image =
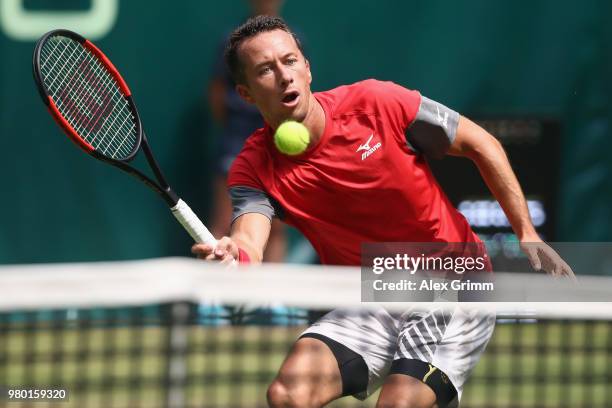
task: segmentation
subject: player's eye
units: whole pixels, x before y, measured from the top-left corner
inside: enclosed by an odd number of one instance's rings
[[[265,75],[271,72],[271,68],[268,66],[263,66],[259,71],[259,75]]]
[[[298,61],[298,59],[293,57],[287,60],[287,64],[290,65],[295,65]]]

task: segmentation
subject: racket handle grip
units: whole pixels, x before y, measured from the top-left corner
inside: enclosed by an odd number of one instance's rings
[[[217,241],[214,237],[186,203],[181,199],[179,199],[176,205],[171,208],[172,213],[194,240],[196,243],[204,243],[216,248]]]

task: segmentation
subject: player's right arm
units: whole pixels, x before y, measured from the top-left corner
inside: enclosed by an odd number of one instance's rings
[[[257,213],[248,213],[239,217],[232,225],[230,237],[223,237],[218,240],[217,247],[214,248],[206,244],[193,244],[192,251],[198,258],[213,261],[218,261],[224,264],[230,264],[233,260],[244,262],[248,260],[248,263],[255,264],[261,263],[263,258],[263,253],[270,233],[271,225],[270,220],[264,215]]]
[[[262,263],[263,255],[270,234],[271,224],[270,219],[265,215],[258,213],[246,213],[237,218],[232,224],[231,233],[231,240],[236,243],[238,247],[244,251],[249,258],[250,263]]]
[[[265,129],[259,129],[248,138],[240,154],[235,158],[229,171],[227,185],[232,204],[232,219],[230,236],[221,238],[214,249],[205,245],[194,245],[191,250],[199,258],[227,263],[231,263],[235,260],[245,263],[260,263],[270,234],[272,217],[282,218],[282,210],[273,198],[267,193],[263,180],[268,174],[269,169],[267,165],[269,161],[265,147]]]
[[[234,260],[251,263],[262,263],[263,255],[270,233],[272,218],[277,214],[271,200],[265,192],[250,187],[236,186],[230,188],[229,192],[232,200],[233,213],[230,237],[223,237],[218,242],[216,248],[203,244],[196,244],[192,247],[192,251],[199,258],[214,261],[219,261],[225,264],[229,264]]]

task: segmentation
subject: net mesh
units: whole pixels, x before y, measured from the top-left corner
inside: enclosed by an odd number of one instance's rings
[[[43,82],[59,111],[80,137],[94,147],[96,151],[108,157],[121,160],[129,157],[136,147],[138,136],[134,117],[127,101],[114,78],[103,64],[86,48],[72,39],[58,35],[50,37],[41,48],[40,59],[40,71]]]
[[[68,391],[68,400],[60,403],[36,401],[9,402],[0,399],[0,406],[23,407],[266,407],[266,390],[294,341],[304,329],[330,307],[336,307],[342,294],[320,290],[312,299],[312,305],[304,304],[304,292],[315,285],[326,286],[319,278],[320,267],[308,267],[286,272],[284,278],[295,291],[278,293],[268,276],[249,271],[253,279],[261,279],[258,287],[249,283],[248,292],[259,292],[276,303],[258,304],[262,298],[225,293],[226,288],[241,286],[236,274],[220,271],[228,286],[224,287],[216,277],[208,277],[201,263],[192,264],[200,269],[197,278],[180,264],[172,265],[150,262],[145,264],[133,263],[124,267],[96,266],[94,274],[86,264],[74,269],[83,276],[73,276],[60,266],[36,267],[32,270],[0,270],[0,285],[7,292],[30,286],[30,295],[21,292],[20,300],[0,301],[0,387],[61,387]],[[608,318],[575,315],[571,318],[530,316],[499,313],[494,336],[464,389],[461,407],[602,407],[610,407],[612,332],[610,305],[606,303]],[[331,403],[331,407],[375,407],[376,395],[363,402],[350,397]],[[343,279],[346,287],[354,287],[349,275],[332,275],[330,286],[337,287]],[[197,302],[182,289],[187,287],[199,293]],[[174,278],[155,283],[161,276],[170,276]],[[309,274],[315,276],[311,286]]]

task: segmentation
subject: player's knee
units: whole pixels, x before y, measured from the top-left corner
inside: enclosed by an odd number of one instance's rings
[[[434,390],[427,385],[416,378],[408,375],[392,374],[387,377],[386,383],[383,386],[376,408],[437,408],[437,398]]]
[[[289,395],[289,391],[287,387],[278,380],[276,380],[268,387],[267,394],[267,399],[268,403],[271,408],[284,407],[290,399]]]
[[[271,408],[315,408],[319,406],[312,398],[312,394],[306,388],[285,382],[278,377],[269,387],[267,391],[267,397],[268,403]]]
[[[396,399],[392,401],[378,401],[376,408],[438,408],[438,404],[431,404],[409,398],[404,399]]]

